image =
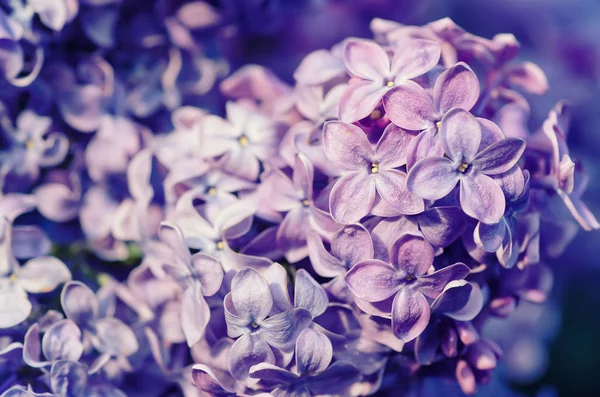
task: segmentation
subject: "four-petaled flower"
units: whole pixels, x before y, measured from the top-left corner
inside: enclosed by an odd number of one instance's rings
[[[309,311],[304,308],[296,308],[269,316],[273,308],[273,298],[269,284],[259,272],[251,268],[245,268],[235,275],[231,283],[231,292],[226,295],[224,303],[228,337],[237,339],[231,348],[229,356],[229,370],[235,379],[244,380],[248,377],[249,370],[254,365],[263,362],[275,364],[275,355],[272,348],[288,351],[293,348],[296,338],[301,331],[310,325],[312,317]]]
[[[396,168],[406,164],[407,145],[411,138],[409,134],[393,124],[388,125],[374,150],[365,134],[358,126],[341,122],[329,122],[324,125],[323,136],[325,152],[330,161],[347,172],[338,179],[332,189],[329,200],[330,209],[333,217],[338,223],[348,223],[358,221],[370,212],[378,195],[388,205],[399,213],[406,214],[416,214],[422,212],[424,208],[424,202],[406,190],[406,174]]]
[[[435,300],[443,291],[445,286],[451,281],[463,279],[469,275],[470,269],[462,263],[457,263],[428,274],[429,269],[433,266],[434,252],[430,244],[421,236],[405,234],[396,241],[390,251],[391,264],[375,259],[361,261],[348,271],[345,278],[351,292],[359,299],[369,302],[380,302],[393,298],[391,310],[392,330],[395,336],[407,342],[417,337],[427,326],[430,316],[430,308],[426,296]]]
[[[424,74],[438,64],[441,51],[439,44],[433,41],[421,39],[411,39],[401,43],[391,59],[384,49],[373,41],[354,39],[347,42],[344,49],[344,62],[347,68],[356,81],[351,81],[349,86],[340,99],[339,118],[345,122],[354,122],[368,116],[375,108],[384,95],[393,87]]]
[[[509,138],[498,141],[481,150],[482,130],[476,118],[463,109],[456,108],[446,113],[441,122],[441,136],[445,154],[449,157],[429,157],[418,161],[409,172],[406,183],[409,191],[422,199],[436,200],[448,195],[460,182],[460,201],[463,211],[468,215],[484,223],[494,224],[499,222],[505,211],[505,198],[499,184],[490,177],[509,171],[518,161],[525,149],[525,141],[515,138]]]

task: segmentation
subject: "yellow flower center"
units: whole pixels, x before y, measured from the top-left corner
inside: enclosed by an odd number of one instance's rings
[[[379,172],[379,163],[372,163],[371,166],[371,173],[375,174]]]
[[[302,201],[302,205],[305,207],[306,207],[310,206],[311,202],[309,199],[305,199]]]
[[[441,121],[439,121],[435,123],[436,129],[440,130],[438,129],[440,129]]]
[[[381,118],[382,117],[382,113],[381,110],[378,109],[374,109],[370,114],[369,116],[371,120],[377,120]]]
[[[215,196],[217,192],[216,188],[214,187],[210,187],[207,192],[209,196]]]
[[[218,250],[223,250],[225,246],[223,241],[218,241],[220,242],[217,242],[216,246]]]
[[[26,142],[26,146],[27,150],[33,150],[35,146],[35,141],[32,139],[28,139]]]
[[[241,135],[238,140],[240,146],[244,147],[248,146],[249,142],[248,137],[244,135]]]
[[[461,173],[465,173],[468,168],[469,168],[469,164],[463,162],[459,165],[458,170]]]
[[[9,280],[10,282],[14,283],[18,280],[17,279],[16,273],[15,275],[14,273],[10,275]]]
[[[392,87],[394,86],[394,82],[392,81],[388,81],[387,84],[388,87]]]

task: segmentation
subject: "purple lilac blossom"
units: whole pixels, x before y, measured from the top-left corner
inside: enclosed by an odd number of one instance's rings
[[[509,373],[511,379],[537,378],[546,362],[545,333],[518,318],[550,299],[555,280],[550,260],[565,250],[578,229],[597,230],[600,224],[581,198],[590,179],[567,145],[572,110],[564,101],[556,104],[538,128],[530,131],[532,107],[550,87],[543,70],[531,62],[516,62],[520,43],[509,33],[488,39],[469,33],[447,18],[416,27],[377,18],[370,23],[373,39],[349,37],[338,43],[324,43],[301,61],[281,49],[276,62],[265,57],[256,64],[239,64],[241,49],[257,37],[307,27],[293,16],[307,4],[273,1],[14,0],[0,6],[0,346],[0,396],[239,396],[382,395],[421,396],[484,392],[504,360],[520,369]],[[386,3],[381,1],[319,2],[331,20]],[[279,75],[268,67],[283,58],[299,62],[292,76]]]

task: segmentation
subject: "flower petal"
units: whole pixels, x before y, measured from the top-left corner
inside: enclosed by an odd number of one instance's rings
[[[361,261],[349,270],[344,279],[352,293],[358,298],[370,302],[377,302],[382,301],[392,296],[400,289],[401,285],[396,269],[383,261],[373,259]]]
[[[52,291],[60,284],[71,280],[71,274],[68,268],[60,259],[49,256],[43,256],[29,260],[21,267],[16,270],[15,274],[20,285],[27,291],[33,293],[43,293]]]
[[[77,362],[83,353],[83,346],[81,342],[81,331],[72,320],[66,319],[54,324],[47,330],[42,339],[42,349],[44,356],[47,360],[52,362],[63,359]]]
[[[286,350],[291,348],[294,344],[300,332],[311,324],[312,317],[309,311],[304,308],[297,308],[272,316],[265,320],[260,324],[261,328],[261,337],[270,345],[277,348]]]
[[[379,167],[385,169],[396,168],[406,164],[407,152],[409,144],[413,137],[413,136],[401,128],[391,123],[385,128],[385,129],[377,144],[375,151],[375,155],[376,159],[379,163]]]
[[[439,61],[441,53],[441,48],[439,43],[430,40],[418,39],[410,39],[398,47],[391,62],[391,71],[397,85],[401,81],[414,78],[424,74],[432,69]]]
[[[162,241],[170,247],[173,253],[181,262],[181,264],[188,265],[190,262],[191,255],[185,241],[183,233],[177,225],[167,222],[161,222],[158,233],[160,240]]]
[[[332,344],[327,336],[310,328],[307,328],[301,332],[296,343],[296,348],[295,353],[297,369],[300,376],[319,373],[327,369],[333,358],[333,349]]]
[[[216,259],[209,255],[201,253],[196,253],[191,258],[191,268],[193,271],[194,276],[199,276],[198,281],[202,287],[202,295],[207,296],[212,296],[220,289],[224,276],[223,268],[220,263]]]
[[[465,161],[469,163],[474,159],[481,141],[481,127],[473,115],[463,109],[456,108],[447,112],[441,121],[440,130],[445,153],[455,161]]]
[[[332,278],[345,273],[346,270],[341,261],[329,253],[325,248],[322,239],[318,233],[312,230],[310,230],[307,235],[307,243],[311,264],[315,272],[320,276]]]
[[[361,128],[354,125],[336,121],[326,122],[323,128],[323,142],[325,153],[329,160],[337,166],[346,170],[361,170],[369,168],[371,164],[372,149],[367,137]]]
[[[399,213],[409,215],[421,213],[424,209],[424,203],[422,199],[409,192],[406,187],[406,174],[399,170],[392,169],[379,172],[375,179],[375,183],[377,191],[384,201],[392,208]]]
[[[443,72],[436,80],[433,91],[433,95],[436,107],[442,115],[451,109],[456,107],[469,111],[475,105],[480,93],[480,86],[477,76],[465,62],[460,62]]]
[[[419,291],[409,288],[402,288],[395,297],[392,307],[392,331],[396,337],[408,342],[414,339],[422,333],[429,323],[430,315],[429,305],[424,295]]]
[[[73,397],[84,395],[88,380],[88,375],[86,367],[81,363],[64,360],[60,360],[53,364],[50,371],[50,382],[52,391],[58,396]]]
[[[340,229],[333,237],[331,241],[331,249],[334,256],[345,263],[347,267],[351,267],[360,261],[367,259],[372,259],[374,256],[374,245],[370,233],[360,224],[349,224]]]
[[[38,209],[43,216],[56,222],[65,222],[74,219],[79,214],[81,196],[75,193],[67,186],[61,183],[47,183],[41,185],[35,189],[34,193],[38,202]]]
[[[12,232],[12,239],[11,244],[13,253],[16,258],[23,259],[38,257],[49,254],[52,244],[42,229],[37,226],[14,226]]]
[[[420,214],[418,220],[419,228],[427,240],[435,247],[446,247],[462,235],[466,226],[466,218],[460,207],[432,207]]]
[[[270,289],[266,280],[260,274],[257,270],[250,268],[244,268],[234,276],[231,285],[231,299],[237,313],[241,318],[248,318],[254,321],[260,321],[267,317],[273,305],[273,301]]]
[[[497,175],[508,171],[515,165],[522,155],[526,147],[525,141],[517,138],[508,138],[492,144],[478,154],[473,160],[473,165],[476,165],[484,173],[490,175]]]
[[[444,157],[444,151],[441,138],[438,133],[437,127],[431,127],[421,132],[410,141],[407,154],[407,170],[411,170],[418,161],[430,157]]]
[[[382,86],[382,82],[375,82],[365,80],[351,83],[341,96],[339,106],[339,119],[345,122],[351,123],[366,117],[373,111],[386,93],[390,88],[387,86]]]
[[[5,328],[10,328],[25,321],[31,312],[32,306],[24,290],[7,279],[0,279],[0,329]]]
[[[499,223],[488,225],[479,221],[474,230],[473,238],[476,244],[488,252],[496,252],[500,248],[507,230],[508,225],[503,217]]]
[[[288,212],[277,230],[276,239],[277,247],[285,254],[286,258],[289,262],[294,263],[304,258],[308,255],[308,250],[306,240],[307,231],[309,230],[308,209],[300,207],[292,210]]]
[[[376,192],[375,181],[370,174],[359,172],[353,172],[345,175],[337,180],[330,194],[329,200],[329,204],[332,216],[338,223],[345,224],[358,221],[369,213],[375,201]]]
[[[390,250],[390,256],[392,263],[399,272],[403,275],[420,276],[426,273],[433,264],[434,254],[432,246],[422,237],[418,235],[404,234],[395,241]]]
[[[408,81],[393,88],[387,92],[383,99],[384,107],[387,115],[393,124],[405,129],[419,131],[436,126],[435,125],[436,110],[431,96],[420,86],[412,81]]]
[[[504,195],[501,188],[493,179],[486,175],[482,174],[477,174],[460,179],[460,201],[463,211],[468,215],[486,224],[493,224],[498,223],[504,214],[505,208],[505,202]]]
[[[99,309],[99,303],[93,291],[84,284],[78,281],[69,281],[63,288],[61,294],[61,306],[67,317],[72,320],[77,324],[81,326],[89,323],[98,317]]]
[[[390,70],[390,60],[387,54],[381,46],[374,42],[369,40],[356,39],[347,41],[344,48],[344,64],[352,74],[363,79],[367,79],[373,81],[381,80],[389,74]]]
[[[318,316],[325,312],[329,302],[327,294],[321,285],[313,279],[307,271],[303,269],[299,269],[296,273],[294,295],[294,307],[307,309],[311,314],[313,318]]]
[[[406,183],[408,190],[416,196],[424,199],[433,200],[437,200],[449,194],[456,185],[459,179],[458,173],[453,163],[450,159],[439,157],[430,157],[417,162],[412,168],[407,176]]]
[[[313,185],[314,171],[313,166],[307,156],[302,153],[298,153],[295,160],[293,172],[293,182],[296,191],[304,196],[305,199],[312,199],[313,195]]]
[[[98,320],[95,324],[95,335],[97,339],[94,346],[101,352],[117,356],[129,356],[138,351],[139,347],[137,339],[132,329],[120,320],[113,317],[106,317]]]
[[[308,85],[322,84],[345,72],[345,67],[343,61],[330,53],[332,52],[325,50],[317,50],[307,55],[302,61],[294,73],[294,77],[297,82]]]
[[[181,326],[186,339],[187,343],[190,348],[200,341],[210,320],[211,311],[202,294],[201,290],[195,283],[187,287],[182,297],[181,308]]]
[[[249,371],[252,366],[261,363],[275,364],[275,357],[272,350],[266,342],[259,338],[251,335],[242,335],[233,345],[229,353],[228,368],[233,377],[238,380],[243,381],[248,377]]]
[[[452,281],[458,280],[462,280],[470,274],[470,268],[462,263],[456,263],[419,278],[418,289],[425,295],[431,298],[437,298],[442,292],[447,284]]]
[[[264,362],[252,366],[249,372],[249,376],[252,378],[260,379],[263,385],[274,388],[277,386],[284,386],[292,384],[298,380],[298,376],[292,372],[269,363]]]

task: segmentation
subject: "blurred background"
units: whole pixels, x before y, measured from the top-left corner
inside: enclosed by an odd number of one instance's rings
[[[306,54],[319,48],[329,48],[347,36],[372,37],[368,23],[375,17],[392,20],[405,24],[423,24],[448,16],[468,32],[488,38],[500,33],[513,33],[523,46],[519,57],[537,63],[546,73],[551,87],[547,94],[532,101],[531,130],[537,129],[557,100],[566,100],[572,105],[573,117],[568,141],[572,156],[581,160],[591,179],[584,200],[597,217],[600,212],[600,0],[282,0],[242,0],[249,12],[241,11],[236,29],[246,29],[238,34],[229,49],[233,70],[246,63],[257,63],[270,67],[282,80],[293,83],[292,73]],[[563,255],[552,263],[556,281],[552,300],[545,306],[522,306],[510,318],[512,333],[497,334],[493,321],[487,330],[506,350],[505,366],[494,376],[508,378],[512,391],[500,390],[499,382],[493,381],[480,395],[496,396],[509,394],[544,397],[557,396],[571,397],[600,396],[600,378],[597,374],[600,348],[600,234],[580,232]],[[526,339],[518,332],[521,327],[529,327]]]

